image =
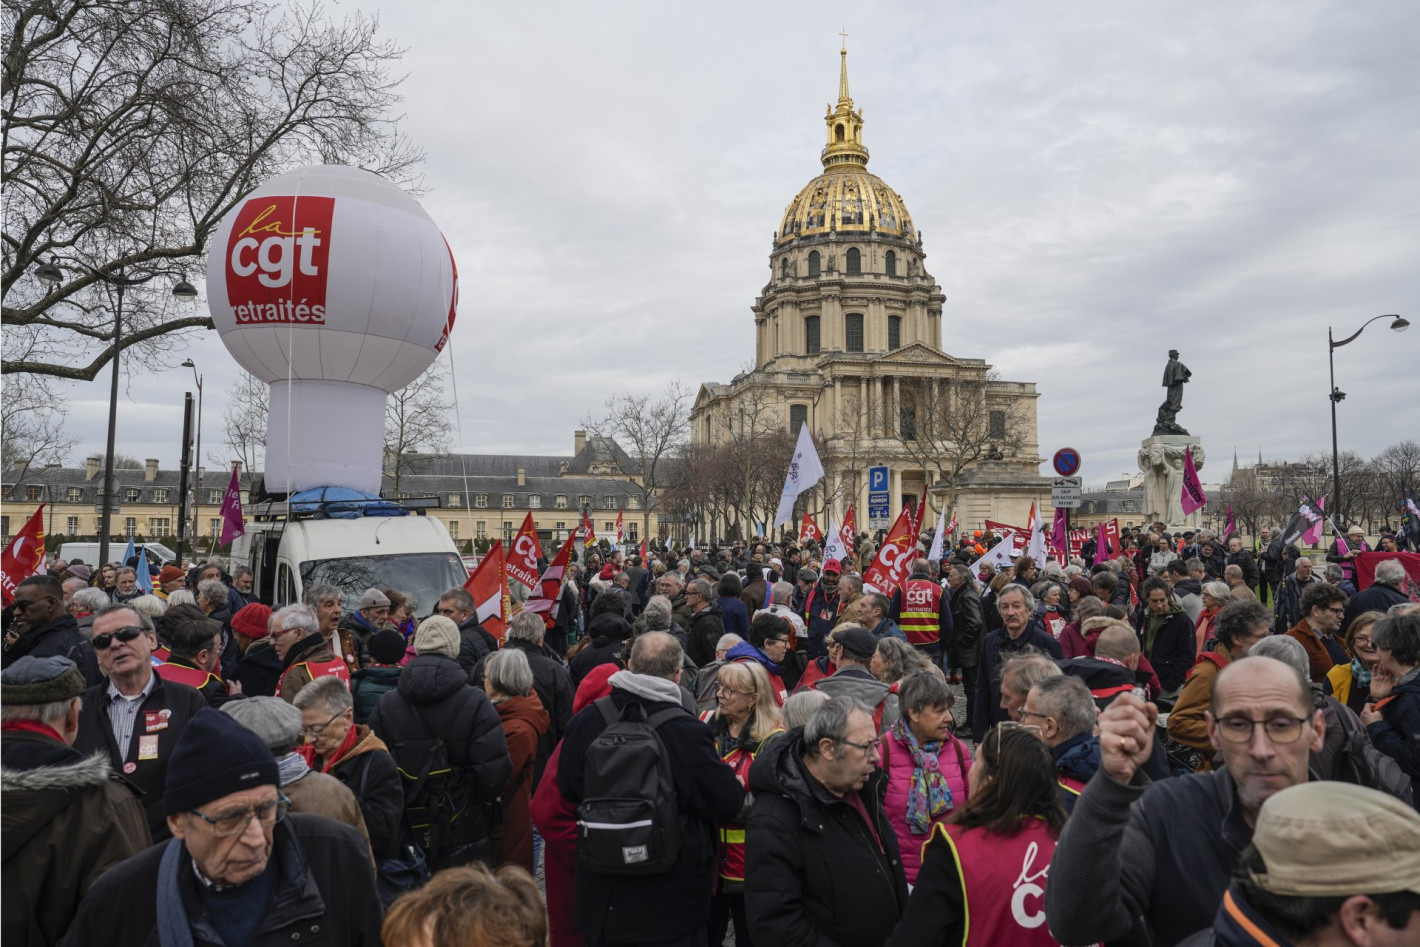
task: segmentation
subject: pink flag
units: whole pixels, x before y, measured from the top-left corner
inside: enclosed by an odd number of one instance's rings
[[[1181,495],[1180,500],[1182,510],[1185,515],[1190,515],[1205,506],[1207,502],[1191,453],[1191,447],[1186,447]]]
[[[1098,565],[1108,561],[1109,543],[1107,537],[1105,524],[1102,523],[1097,526],[1096,537],[1096,547],[1093,564]]]
[[[219,544],[226,545],[244,534],[244,520],[240,497],[240,488],[237,470],[234,468],[220,508],[219,515],[222,524]]]
[[[1067,552],[1067,535],[1066,520],[1067,512],[1065,508],[1057,508],[1055,512],[1051,538],[1051,544],[1057,552],[1063,554]]]
[[[1326,520],[1324,515],[1317,519],[1302,537],[1303,544],[1309,546],[1313,546],[1320,542],[1323,534]],[[1325,507],[1326,497],[1324,496],[1317,501],[1317,508],[1324,513]]]
[[[1227,515],[1224,534],[1222,538],[1225,542],[1229,535],[1237,531],[1233,512],[1230,503],[1227,506]]]

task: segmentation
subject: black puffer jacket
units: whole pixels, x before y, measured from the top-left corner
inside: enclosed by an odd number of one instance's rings
[[[79,631],[77,620],[72,615],[64,614],[47,623],[27,630],[3,651],[3,666],[7,667],[22,656],[29,655],[37,657],[60,656],[72,660],[83,675],[88,686],[93,686],[104,680],[99,670],[92,645]]]
[[[755,943],[793,945],[833,943],[875,947],[888,939],[906,907],[908,892],[894,831],[883,813],[882,796],[885,777],[880,769],[858,795],[876,825],[874,834],[851,804],[834,796],[809,774],[802,760],[804,749],[802,729],[797,728],[765,745],[751,766],[749,782],[754,801],[746,832],[745,910]]]
[[[483,628],[475,615],[459,625],[460,643],[460,651],[456,661],[468,675],[476,665],[489,654],[498,650],[498,640]]]
[[[725,632],[723,621],[718,605],[712,605],[694,614],[686,628],[688,654],[697,667],[702,667],[716,659],[716,646]]]
[[[411,766],[405,745],[437,735],[443,739],[452,767],[460,771],[472,798],[483,803],[494,803],[507,784],[513,770],[500,717],[485,693],[469,684],[467,674],[455,660],[436,654],[416,656],[402,671],[396,688],[382,695],[370,719],[370,727],[384,740],[393,758],[408,772]],[[482,806],[472,805],[456,833],[455,844],[468,846],[488,839],[487,817]]]
[[[594,668],[602,664],[621,664],[620,657],[625,639],[631,635],[631,627],[624,617],[613,613],[605,612],[595,617],[588,623],[587,631],[590,641],[572,660],[570,667],[572,683],[574,687],[579,685],[584,677]]]

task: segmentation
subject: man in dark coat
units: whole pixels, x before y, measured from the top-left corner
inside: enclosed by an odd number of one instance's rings
[[[983,641],[972,710],[973,736],[978,744],[992,725],[1007,719],[1007,713],[1000,705],[999,672],[1002,665],[1014,654],[1031,647],[1058,661],[1063,658],[1063,651],[1057,640],[1045,629],[1039,617],[1034,615],[1035,601],[1029,590],[1022,586],[1012,583],[1005,586],[996,597],[1004,626],[987,635]]]
[[[1292,573],[1284,578],[1278,591],[1274,611],[1275,618],[1273,632],[1279,634],[1283,634],[1296,625],[1304,617],[1301,607],[1301,594],[1309,584],[1320,583],[1322,579],[1314,574],[1312,561],[1308,556],[1298,556]]]
[[[597,665],[612,663],[621,666],[621,655],[625,641],[631,634],[631,627],[622,613],[622,600],[620,595],[613,591],[606,591],[598,595],[592,602],[587,629],[588,641],[570,662],[569,668],[573,686],[579,685],[583,678]]]
[[[693,613],[689,624],[685,626],[688,641],[687,652],[697,667],[702,667],[714,660],[716,647],[725,630],[719,608],[716,603],[710,582],[704,579],[693,579],[686,585],[685,598]]]
[[[715,826],[733,821],[743,806],[746,794],[731,769],[720,760],[710,728],[687,712],[663,723],[657,731],[667,752],[682,820],[682,837],[676,862],[666,873],[610,876],[577,864],[574,916],[577,929],[598,944],[704,943],[717,860]],[[630,657],[630,670],[612,674],[610,700],[618,713],[631,704],[638,704],[648,717],[667,710],[682,709],[680,681],[685,654],[678,643],[664,632],[649,632],[636,638]],[[607,726],[601,708],[595,703],[573,717],[564,740],[557,769],[558,789],[573,807],[582,802],[587,752],[592,742]]]
[[[173,753],[161,803],[174,840],[151,848],[111,869],[89,890],[65,939],[64,945],[171,943],[205,944],[240,943],[260,947],[311,943],[373,947],[380,943],[381,910],[365,843],[354,829],[324,817],[284,813],[278,790],[279,766],[259,737],[221,712],[205,707],[196,717]]]
[[[1342,634],[1349,629],[1355,618],[1366,611],[1377,611],[1386,612],[1393,605],[1407,603],[1409,599],[1402,590],[1406,577],[1404,566],[1399,560],[1384,560],[1377,564],[1372,585],[1359,592],[1348,601],[1341,627]]]
[[[382,696],[370,718],[371,729],[385,741],[400,768],[407,773],[419,773],[424,762],[418,756],[434,736],[442,739],[453,771],[445,788],[464,808],[455,826],[430,826],[431,838],[440,838],[439,844],[429,853],[434,870],[488,857],[490,850],[487,806],[495,802],[512,775],[512,766],[499,715],[483,690],[474,687],[456,659],[460,648],[458,628],[445,616],[431,616],[421,624],[414,638],[416,657],[402,669],[397,686]],[[540,617],[527,615],[541,626]]]
[[[485,657],[498,649],[498,640],[482,627],[477,617],[475,604],[471,595],[466,589],[459,587],[447,591],[441,596],[435,612],[454,621],[459,630],[460,644],[457,660],[467,675]]]
[[[62,584],[56,577],[36,574],[20,582],[14,591],[13,619],[7,635],[7,644],[3,653],[3,668],[27,654],[36,657],[58,656],[67,658],[76,665],[90,687],[102,681],[92,647],[79,631],[77,620],[64,610]]]
[[[1260,576],[1257,563],[1250,550],[1244,548],[1241,537],[1233,534],[1228,540],[1227,553],[1224,565],[1238,565],[1242,571],[1244,583],[1250,588],[1256,590],[1258,586]]]
[[[980,596],[968,566],[956,563],[947,568],[948,597],[952,614],[952,629],[947,642],[948,666],[960,670],[964,693],[974,698],[981,641],[984,633],[984,621]],[[970,731],[972,700],[968,698],[963,726]]]
[[[834,697],[818,709],[805,727],[769,741],[755,758],[749,778],[753,804],[746,831],[745,909],[753,941],[763,944],[837,943],[875,947],[888,939],[906,906],[908,891],[894,832],[882,809],[885,776],[879,767],[879,740],[869,708],[850,697]]]
[[[105,753],[86,756],[71,748],[77,735],[84,678],[67,658],[23,656],[4,671],[0,692],[6,718],[0,748],[4,849],[3,874],[0,878],[0,938],[6,944],[54,944],[64,935],[85,892],[103,872],[150,846],[147,818],[137,794],[115,774]]]
[[[841,562],[830,560],[824,564],[823,572],[818,582],[811,587],[805,595],[801,613],[806,623],[807,635],[807,654],[810,659],[826,655],[825,636],[832,630],[842,612],[843,604],[839,591],[839,582],[842,572]]]

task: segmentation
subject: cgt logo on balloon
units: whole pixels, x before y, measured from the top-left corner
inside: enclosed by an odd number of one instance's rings
[[[331,229],[335,199],[330,197],[261,196],[248,199],[238,211],[228,239],[226,271],[227,298],[238,324],[285,323],[324,324]]]

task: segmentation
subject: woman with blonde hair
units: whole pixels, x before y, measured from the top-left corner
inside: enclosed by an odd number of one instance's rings
[[[783,731],[783,718],[774,698],[769,675],[759,663],[746,661],[726,664],[719,671],[717,709],[705,712],[701,718],[714,732],[718,752],[747,790],[750,765],[768,740]],[[740,815],[735,822],[719,825],[719,864],[715,894],[712,899],[708,933],[710,944],[724,943],[729,922],[733,918],[736,945],[751,944],[744,905],[745,824],[753,797],[748,794]]]

